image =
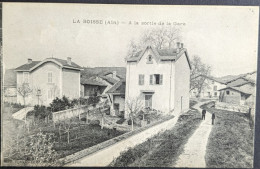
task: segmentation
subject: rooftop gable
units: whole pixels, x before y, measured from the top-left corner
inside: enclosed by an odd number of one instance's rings
[[[176,61],[184,54],[186,56],[188,64],[191,70],[191,66],[187,51],[185,48],[180,48],[178,53],[177,50],[178,49],[156,49],[151,46],[147,46],[144,50],[137,52],[135,55],[128,58],[127,57],[127,62],[139,62],[143,56],[144,54],[147,50],[151,50],[154,54],[155,58],[155,60],[164,61]]]
[[[33,61],[30,63],[29,64],[27,63],[23,65],[16,68],[15,71],[30,71],[28,72],[32,71],[41,65],[47,62],[52,62],[64,68],[66,68],[79,70],[83,69],[80,66],[73,62],[71,62],[71,65],[68,64],[66,60],[55,58],[46,58],[45,60],[41,61]]]

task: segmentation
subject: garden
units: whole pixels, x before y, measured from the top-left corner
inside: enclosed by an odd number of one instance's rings
[[[121,135],[134,129],[136,131],[128,133],[127,137],[140,131],[136,129],[145,128],[158,123],[161,120],[167,120],[169,117],[161,114],[163,113],[153,109],[143,109],[137,112],[132,119],[127,120],[122,117],[116,117],[110,116],[109,106],[101,108],[98,106],[99,102],[99,98],[91,98],[85,99],[83,98],[71,100],[64,96],[63,98],[55,98],[49,107],[36,105],[33,110],[28,112],[24,122],[23,121],[15,120],[11,115],[24,107],[22,105],[18,105],[5,104],[4,109],[5,115],[9,120],[7,124],[4,128],[5,148],[4,165],[29,166],[48,166],[55,165],[59,166],[64,164],[58,159],[62,159],[67,156],[78,152]],[[73,108],[86,105],[91,105],[95,107],[87,112],[83,112],[77,116],[60,121],[54,123],[52,113],[55,112]],[[31,152],[38,152],[35,154]]]

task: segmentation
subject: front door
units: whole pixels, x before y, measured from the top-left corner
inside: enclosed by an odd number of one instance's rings
[[[152,107],[152,95],[145,95],[145,107],[153,108]]]
[[[119,103],[114,103],[114,105],[115,115],[119,115]]]

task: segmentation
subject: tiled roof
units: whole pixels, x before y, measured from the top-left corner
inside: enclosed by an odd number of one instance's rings
[[[118,82],[119,81],[111,77],[105,76],[99,76],[99,77],[113,85],[114,84]]]
[[[245,90],[241,88],[237,87],[229,87],[231,86],[224,88],[219,90],[219,91],[228,89],[232,89],[245,94],[249,94],[249,95],[253,94],[252,91]]]
[[[169,61],[169,60],[173,61],[177,61],[185,52],[187,59],[190,68],[191,70],[191,66],[189,58],[187,54],[187,50],[184,48],[180,48],[178,53],[177,54],[177,49],[156,49],[151,46],[147,46],[144,50],[138,52],[134,55],[130,57],[127,58],[127,62],[137,62],[141,59],[144,54],[146,50],[151,49],[153,52],[155,57],[153,58],[156,60],[165,61]]]
[[[111,87],[107,92],[107,93],[116,94],[125,94],[125,89],[126,85],[124,80],[122,80],[118,82]]]
[[[81,84],[85,85],[89,85],[102,86],[108,86],[104,84],[103,83],[90,78],[88,79],[81,78]]]
[[[212,76],[200,75],[199,75],[194,78],[192,79],[195,79],[201,76],[202,76],[208,79],[212,80],[221,84],[225,84],[225,82],[224,82],[219,79]]]
[[[27,63],[16,68],[15,70],[20,71],[28,71],[36,65],[42,61],[32,61],[32,63],[28,64]]]
[[[177,54],[176,49],[156,49],[150,46],[147,46],[144,50],[137,52],[135,55],[128,58],[127,61],[131,62],[132,61],[138,61],[140,59],[147,49],[151,49],[154,53],[157,59],[166,60],[171,60],[176,59],[178,54],[185,50],[184,48],[180,49],[180,52],[178,53]]]
[[[248,83],[252,83],[251,82],[243,78],[240,78],[227,84],[227,86],[234,87],[243,85]]]
[[[63,66],[76,68],[81,69],[81,66],[80,66],[73,62],[72,61],[70,66],[67,62],[67,60],[60,59],[56,58],[47,58],[49,59],[53,59],[57,61],[63,65]]]
[[[17,76],[15,71],[13,70],[15,69],[7,69],[6,71],[5,69],[4,79],[3,83],[4,87],[16,87],[17,85]]]
[[[81,69],[81,67],[75,63],[73,62],[72,61],[70,66],[67,62],[67,60],[60,59],[56,58],[48,58],[42,61],[31,61],[33,62],[29,64],[27,63],[20,66],[15,69],[17,71],[31,71],[32,68],[38,64],[42,63],[41,62],[43,63],[50,60],[51,62],[51,60],[55,61],[59,63],[63,66],[74,68],[79,69]]]

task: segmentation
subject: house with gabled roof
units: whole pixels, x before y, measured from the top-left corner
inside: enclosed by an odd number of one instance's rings
[[[201,81],[205,81],[203,83],[202,90],[199,92],[197,88],[191,90],[190,93],[190,97],[210,98],[217,99],[218,99],[220,94],[219,89],[226,87],[226,83],[224,82],[220,79],[210,76],[202,75],[198,75],[200,76],[194,77]]]
[[[115,84],[106,92],[108,96],[108,99],[111,104],[110,105],[110,112],[112,116],[124,116],[125,106],[125,90],[126,84],[125,80],[121,80]]]
[[[127,58],[126,85],[126,97],[125,95],[126,103],[128,100],[139,99],[142,103],[143,107],[147,107],[159,110],[163,112],[168,113],[178,114],[189,109],[189,100],[190,78],[190,73],[191,67],[190,62],[187,51],[183,46],[183,44],[177,43],[177,48],[173,49],[156,49],[151,46],[148,46],[141,51],[137,52],[137,54]],[[129,108],[126,107],[126,118],[129,113]]]
[[[232,81],[227,82],[226,87],[219,90],[220,94],[219,98],[219,102],[223,102],[228,103],[240,105],[248,105],[252,107],[253,107],[255,102],[256,96],[256,81],[253,79],[251,79],[246,76],[242,76],[232,80]]]
[[[52,102],[55,97],[61,97],[64,95],[72,99],[80,97],[80,72],[82,69],[80,66],[73,62],[69,56],[66,60],[55,58],[47,58],[42,61],[33,61],[32,59],[28,59],[28,62],[16,68],[15,70],[17,73],[17,90],[19,90],[25,83],[32,91],[26,100],[26,104],[30,105],[34,105],[38,104],[47,105]],[[18,91],[17,98],[17,103],[23,103],[23,98]]]

